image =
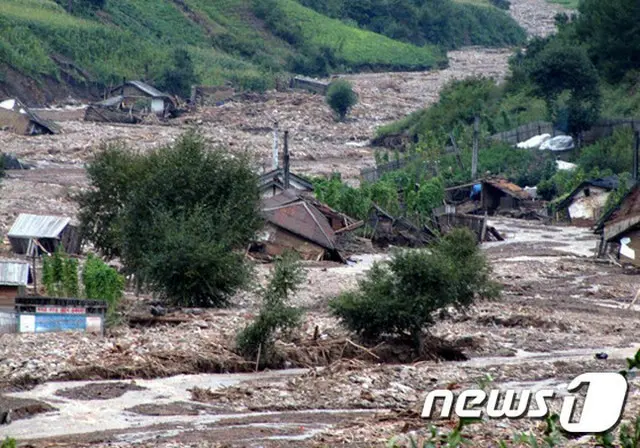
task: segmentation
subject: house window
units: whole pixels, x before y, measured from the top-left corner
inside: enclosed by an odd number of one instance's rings
[[[585,197],[590,197],[590,193],[591,193],[589,188],[585,188],[584,193]]]

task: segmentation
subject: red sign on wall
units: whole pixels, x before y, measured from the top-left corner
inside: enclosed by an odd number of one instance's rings
[[[55,314],[85,314],[87,309],[83,308],[65,307],[48,306],[40,306],[36,308],[36,313]]]

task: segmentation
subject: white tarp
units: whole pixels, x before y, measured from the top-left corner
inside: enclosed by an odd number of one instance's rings
[[[517,144],[517,147],[521,149],[528,149],[539,148],[543,143],[551,138],[551,134],[542,134],[533,137],[523,142]]]
[[[572,163],[559,160],[557,161],[556,162],[557,170],[562,171],[572,171],[576,169],[577,165]]]
[[[540,145],[540,150],[557,151],[565,151],[573,149],[575,147],[572,136],[558,136],[547,140]]]

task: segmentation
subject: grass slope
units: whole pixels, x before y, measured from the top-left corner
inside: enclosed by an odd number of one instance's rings
[[[265,17],[266,21],[276,34],[283,34],[283,28],[287,30],[290,39],[298,48],[331,48],[337,57],[347,68],[369,68],[399,70],[403,69],[407,70],[429,69],[445,61],[445,56],[437,47],[431,46],[418,47],[413,45],[396,41],[384,36],[349,26],[337,19],[331,19],[304,6],[293,0],[257,0],[263,3],[262,9],[270,8]]]
[[[172,48],[183,47],[190,52],[202,83],[216,85],[228,80],[248,89],[263,89],[272,85],[275,75],[284,69],[289,58],[325,46],[332,47],[347,70],[368,67],[393,68],[409,70],[432,67],[444,60],[440,51],[431,47],[423,48],[403,43],[347,25],[314,12],[291,0],[278,0],[277,7],[281,14],[279,27],[299,30],[300,41],[293,45],[280,37],[255,16],[252,0],[108,0],[104,10],[93,13],[84,12],[81,16],[71,15],[53,0],[1,0],[0,8],[0,61],[27,76],[37,80],[44,76],[62,79],[61,69],[55,61],[59,55],[75,63],[79,69],[66,73],[81,82],[116,83],[124,77],[153,79],[168,65]],[[90,74],[90,79],[83,79],[83,71]]]

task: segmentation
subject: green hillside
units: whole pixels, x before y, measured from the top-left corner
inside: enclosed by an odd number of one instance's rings
[[[1,0],[0,5],[0,86],[6,81],[3,66],[11,68],[22,76],[39,81],[45,79],[77,84],[106,85],[119,82],[123,78],[144,78],[152,81],[172,66],[172,51],[178,48],[186,49],[193,61],[198,82],[217,86],[228,80],[242,88],[260,90],[273,86],[278,75],[285,72],[296,72],[313,75],[325,75],[332,71],[379,70],[419,70],[432,68],[447,62],[443,51],[440,47],[404,42],[366,30],[354,23],[331,18],[304,6],[295,0],[105,0],[71,0],[71,11],[67,11],[69,0]]]

